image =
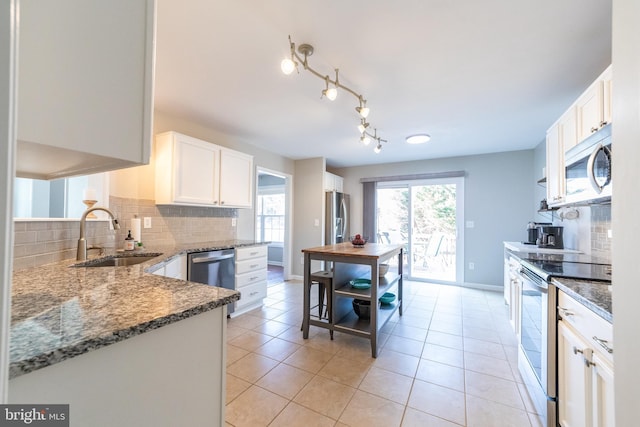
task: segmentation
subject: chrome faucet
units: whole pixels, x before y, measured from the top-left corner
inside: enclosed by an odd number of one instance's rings
[[[115,216],[109,209],[101,207],[93,207],[86,210],[82,215],[80,222],[80,236],[78,241],[77,252],[77,261],[83,261],[87,260],[87,249],[101,249],[103,248],[91,246],[87,247],[87,242],[85,237],[86,231],[86,218],[88,214],[94,211],[99,210],[106,212],[111,218],[114,230],[118,230],[120,227],[117,219]]]

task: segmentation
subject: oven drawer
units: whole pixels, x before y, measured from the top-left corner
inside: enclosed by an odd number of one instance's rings
[[[256,258],[265,257],[267,256],[268,246],[266,245],[262,245],[260,246],[256,246],[244,247],[236,248],[236,261],[239,261]]]
[[[571,325],[582,335],[589,340],[590,347],[611,363],[613,363],[613,329],[612,324],[605,320],[571,297],[563,291],[559,290],[558,295],[558,314],[563,321]],[[607,350],[611,348],[611,352]]]

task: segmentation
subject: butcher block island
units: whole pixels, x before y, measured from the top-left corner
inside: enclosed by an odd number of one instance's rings
[[[390,318],[397,312],[402,315],[402,295],[403,290],[402,273],[403,250],[402,245],[391,245],[371,243],[358,247],[349,242],[304,249],[304,289],[303,338],[308,339],[310,325],[328,329],[332,337],[334,331],[341,332],[370,339],[372,356],[377,358],[378,346],[378,334]],[[323,315],[321,308],[317,316],[311,315],[311,287],[321,277],[329,277],[327,284],[327,313]],[[392,266],[386,274],[380,275],[380,264],[388,264]],[[324,270],[318,271],[313,267],[320,262],[324,262]]]

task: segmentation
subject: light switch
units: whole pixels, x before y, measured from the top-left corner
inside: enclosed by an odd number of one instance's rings
[[[474,225],[475,227],[474,221],[466,221],[466,228],[474,228]]]
[[[236,218],[232,218],[231,221],[231,226],[234,227],[235,227],[237,223],[237,219]]]
[[[319,219],[314,219],[314,226],[319,227],[320,224]]]
[[[151,217],[145,217],[144,216],[143,221],[144,222],[143,227],[146,229],[152,228],[152,224]]]

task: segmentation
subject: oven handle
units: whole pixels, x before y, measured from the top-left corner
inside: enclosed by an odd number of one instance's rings
[[[229,255],[225,255],[221,256],[217,255],[198,257],[192,257],[191,262],[195,264],[200,263],[208,263],[221,261],[226,259],[230,259],[234,257],[234,253]]]
[[[534,273],[527,269],[523,267],[519,272],[522,277],[530,282],[538,289],[544,292],[548,292],[548,283],[543,279]]]

